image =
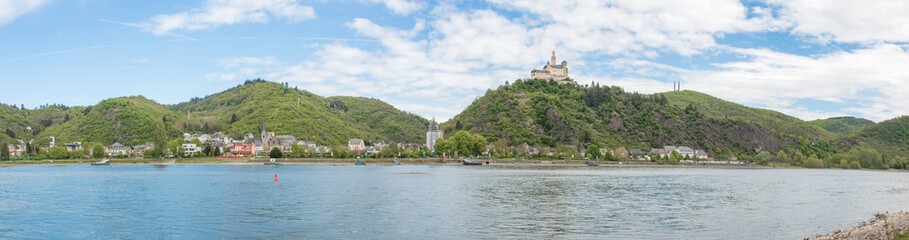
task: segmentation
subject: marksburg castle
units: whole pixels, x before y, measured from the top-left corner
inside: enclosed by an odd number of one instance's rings
[[[551,61],[546,64],[542,70],[534,69],[531,72],[531,79],[543,79],[554,80],[560,84],[567,83],[573,83],[574,81],[569,78],[567,73],[568,71],[567,65],[567,61],[563,60],[560,65],[555,65],[556,61],[556,55],[554,50],[552,53]]]

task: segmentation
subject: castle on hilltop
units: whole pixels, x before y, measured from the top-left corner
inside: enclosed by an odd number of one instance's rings
[[[559,84],[568,83],[573,83],[574,81],[569,78],[567,73],[568,71],[567,65],[567,61],[563,60],[560,65],[555,65],[556,61],[556,56],[555,51],[552,51],[551,61],[547,62],[547,63],[542,70],[536,69],[531,70],[531,79],[541,79],[556,80]]]

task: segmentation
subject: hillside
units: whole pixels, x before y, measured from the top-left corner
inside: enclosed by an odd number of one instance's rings
[[[28,110],[20,110],[19,108],[4,104],[0,104],[0,129],[0,141],[11,142],[15,139],[28,138],[32,138],[33,132],[26,129],[26,127],[30,127],[36,125],[28,119]]]
[[[461,113],[442,125],[442,129],[448,134],[458,130],[466,130],[484,135],[490,143],[505,142],[510,145],[526,143],[541,146],[553,146],[559,144],[580,144],[595,143],[601,146],[649,149],[666,145],[686,145],[697,148],[703,148],[718,155],[726,153],[752,152],[756,149],[776,150],[788,144],[792,144],[795,140],[776,134],[770,129],[754,122],[735,118],[706,118],[703,114],[711,112],[711,108],[679,107],[660,95],[645,95],[624,92],[620,87],[584,87],[572,84],[558,85],[554,81],[536,80],[518,80],[514,84],[502,86],[495,90],[490,90]]]
[[[364,124],[368,127],[374,130],[376,134],[388,140],[396,142],[420,142],[425,139],[424,135],[426,131],[429,121],[417,115],[399,110],[393,106],[380,100],[360,97],[335,96],[327,98],[329,102],[339,105],[343,112],[354,119],[359,123]]]
[[[700,112],[709,117],[717,119],[737,119],[758,124],[767,128],[773,129],[791,137],[802,137],[814,140],[823,140],[827,141],[836,139],[837,135],[829,132],[817,126],[791,116],[786,115],[782,113],[770,110],[746,107],[742,105],[726,101],[709,95],[689,90],[677,91],[663,93],[671,106],[684,107],[690,104],[696,105]]]
[[[107,99],[94,106],[84,108],[80,114],[61,124],[51,126],[40,133],[37,139],[41,144],[47,144],[47,138],[54,135],[58,141],[65,142],[79,141],[90,142],[100,142],[106,144],[110,144],[114,142],[120,142],[126,145],[140,144],[147,142],[153,142],[158,134],[162,134],[167,137],[175,137],[179,134],[174,127],[174,121],[180,117],[167,106],[159,104],[141,96]]]
[[[870,126],[876,124],[872,121],[867,119],[850,117],[836,117],[834,118],[813,120],[808,122],[809,123],[820,127],[826,130],[839,136],[847,136],[858,132],[865,127]]]
[[[885,121],[866,127],[862,129],[854,135],[841,139],[841,143],[845,144],[844,148],[870,147],[877,150],[883,154],[891,154],[905,156],[909,156],[909,116],[903,116]]]

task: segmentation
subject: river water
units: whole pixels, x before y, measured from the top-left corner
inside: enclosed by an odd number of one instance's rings
[[[529,239],[794,239],[812,236],[854,226],[871,219],[875,212],[909,210],[909,172],[842,170],[774,169],[625,168],[444,166],[291,166],[227,165],[131,166],[22,166],[0,168],[0,238],[87,239],[174,239],[238,238],[243,239],[298,238],[335,239]]]

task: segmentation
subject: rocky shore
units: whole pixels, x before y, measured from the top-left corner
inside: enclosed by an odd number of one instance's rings
[[[909,239],[909,212],[903,211],[904,212],[886,213],[882,213],[876,214],[876,218],[869,223],[864,224],[858,227],[851,229],[842,229],[830,234],[818,236],[810,239],[824,240],[833,239],[845,239],[849,240],[858,239]]]

